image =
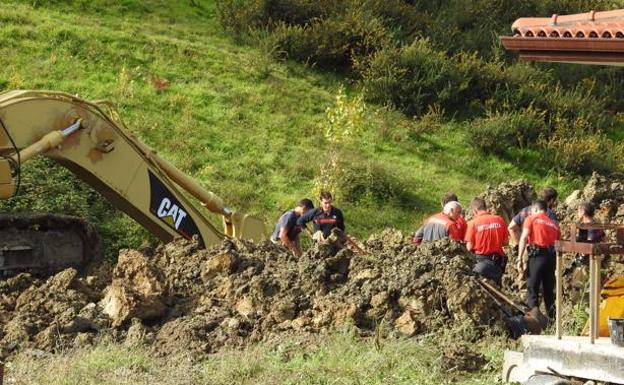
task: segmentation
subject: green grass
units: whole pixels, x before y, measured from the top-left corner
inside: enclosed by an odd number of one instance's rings
[[[167,384],[254,385],[282,384],[287,385],[339,384],[344,385],[427,384],[494,384],[500,376],[502,353],[505,344],[503,340],[493,338],[474,347],[489,359],[482,371],[475,373],[468,373],[445,368],[442,363],[442,351],[441,342],[445,336],[435,335],[411,339],[387,339],[377,343],[372,339],[362,339],[349,332],[336,332],[329,336],[320,338],[315,344],[304,345],[283,341],[280,345],[261,344],[242,351],[228,351],[213,355],[201,361],[193,363],[183,357],[154,358],[145,348],[129,348],[119,344],[109,343],[43,358],[35,358],[26,354],[20,354],[8,366],[6,381],[12,384],[78,385],[137,384],[163,385]]]
[[[326,143],[319,128],[325,123],[325,110],[333,105],[338,88],[347,81],[336,75],[318,73],[296,63],[272,61],[267,47],[239,46],[223,32],[215,19],[212,1],[66,1],[11,1],[0,4],[0,89],[54,89],[80,95],[87,99],[109,99],[117,105],[127,126],[145,142],[238,210],[259,215],[271,226],[282,211],[291,207],[299,198],[311,195],[314,179],[326,155]],[[375,106],[367,106],[365,112],[366,130],[354,144],[352,162],[370,162],[381,166],[401,183],[406,195],[402,200],[370,198],[347,201],[338,197],[335,205],[344,209],[350,232],[361,237],[389,226],[411,232],[430,212],[438,210],[438,200],[443,192],[454,189],[465,203],[490,184],[522,177],[530,179],[538,188],[548,184],[567,192],[578,184],[548,173],[524,155],[505,160],[476,153],[467,143],[460,124],[447,122],[433,132],[416,136],[408,134],[418,122]],[[118,227],[118,217],[108,215],[92,215],[102,228]],[[151,84],[154,77],[168,79],[171,87],[159,91]],[[55,184],[54,176],[34,183]],[[112,235],[121,238],[114,246],[124,246],[123,234]],[[129,246],[136,246],[138,238],[133,234]],[[374,189],[375,181],[371,179],[369,188]]]

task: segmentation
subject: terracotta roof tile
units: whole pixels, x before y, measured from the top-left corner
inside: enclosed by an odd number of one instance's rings
[[[624,38],[624,9],[620,10],[600,12],[591,11],[586,13],[570,15],[558,15],[556,14],[549,18],[521,18],[515,21],[512,26],[512,31],[514,36],[523,37],[555,37],[578,38]]]
[[[520,52],[521,58],[528,60],[548,61],[585,62],[600,64],[624,65],[624,9],[600,12],[592,11],[586,13],[570,15],[553,15],[549,18],[521,18],[515,21],[512,26],[513,37],[501,37],[502,44],[508,49]]]

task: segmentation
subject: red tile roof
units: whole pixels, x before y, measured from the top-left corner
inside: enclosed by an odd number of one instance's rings
[[[507,49],[519,51],[521,58],[526,60],[547,61],[579,62],[601,64],[624,65],[624,9],[601,12],[590,11],[586,13],[570,15],[554,15],[549,18],[520,18],[512,24],[513,37],[502,37],[501,41]]]
[[[570,15],[559,15],[555,14],[548,18],[521,18],[515,21],[512,26],[512,30],[515,36],[523,37],[560,38],[587,38],[624,39],[624,10],[614,10],[602,12],[591,11],[587,13]]]

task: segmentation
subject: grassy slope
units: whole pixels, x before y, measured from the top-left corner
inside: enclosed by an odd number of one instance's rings
[[[325,119],[324,110],[331,105],[341,79],[334,76],[315,73],[293,63],[276,63],[260,48],[238,46],[221,31],[214,17],[212,1],[205,1],[197,8],[182,2],[151,1],[147,2],[101,0],[93,3],[77,1],[75,6],[62,5],[31,7],[31,2],[12,2],[0,6],[0,89],[54,89],[79,94],[88,99],[109,99],[118,105],[126,124],[146,142],[222,197],[235,208],[261,215],[269,223],[299,198],[311,194],[313,179],[324,156],[324,144],[319,128]],[[461,129],[449,124],[437,132],[414,140],[405,135],[413,121],[369,107],[367,113],[368,129],[358,143],[362,158],[376,159],[398,177],[411,197],[407,202],[359,203],[339,201],[355,234],[363,235],[390,225],[411,231],[427,213],[437,209],[438,198],[445,190],[455,190],[466,201],[487,185],[523,175],[540,185],[548,183],[561,187],[557,177],[524,172],[515,163],[477,155],[465,144]],[[171,87],[157,92],[150,79],[154,76],[170,80]],[[371,209],[379,214],[371,218]]]
[[[471,384],[494,384],[500,372],[503,341],[490,340],[488,345],[482,344],[478,347],[485,355],[489,361],[481,372],[475,373],[458,372],[451,367],[444,367],[442,361],[441,338],[432,338],[388,340],[375,344],[373,340],[363,340],[348,333],[337,333],[332,336],[324,338],[318,347],[305,347],[284,343],[275,348],[263,344],[242,352],[233,351],[211,356],[205,361],[193,363],[183,357],[154,358],[144,349],[139,347],[129,348],[114,344],[103,344],[93,349],[85,349],[45,358],[36,358],[23,354],[7,368],[7,382],[18,385],[60,384],[67,385],[89,384],[106,385],[136,385],[140,384],[159,385],[171,384],[250,385],[309,385],[316,384],[367,385],[450,384],[454,383]]]

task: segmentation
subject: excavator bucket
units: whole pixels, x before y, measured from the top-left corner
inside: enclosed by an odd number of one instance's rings
[[[98,233],[92,225],[82,219],[70,216],[37,214],[39,215],[0,215],[0,276],[9,275],[18,271],[29,271],[45,275],[52,274],[69,267],[73,267],[79,270],[86,268],[91,262],[101,257],[101,243]]]
[[[260,219],[251,215],[236,213],[234,213],[231,218],[231,223],[232,233],[228,235],[238,238],[259,241],[267,238],[265,231],[265,225]],[[227,233],[230,226],[224,220],[224,225]]]

